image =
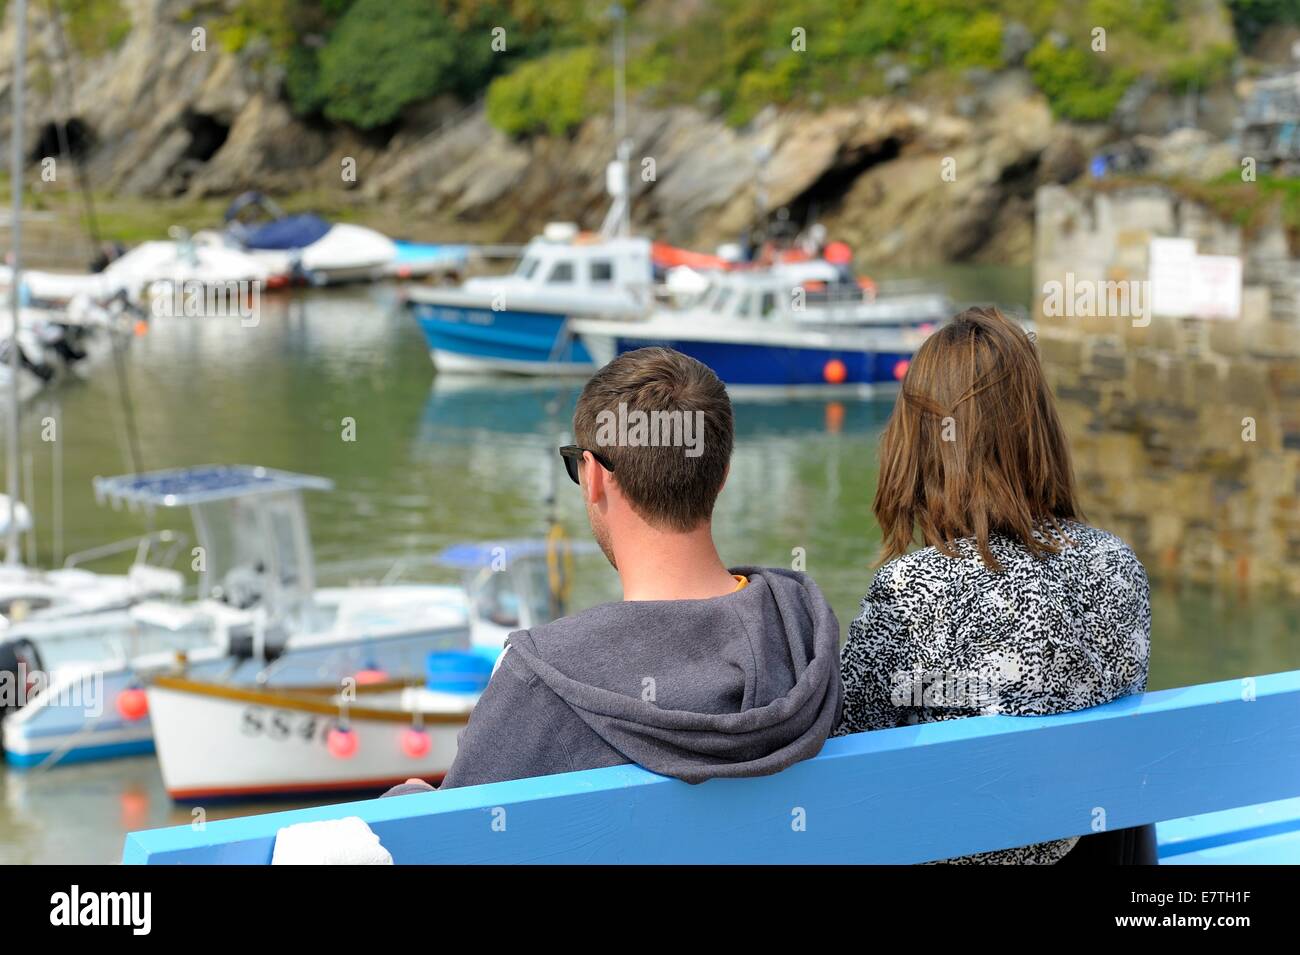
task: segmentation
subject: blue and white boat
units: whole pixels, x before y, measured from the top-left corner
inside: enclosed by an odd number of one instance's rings
[[[576,319],[595,316],[628,319],[643,317],[653,303],[652,243],[643,237],[607,237],[579,234],[572,224],[551,224],[542,235],[529,242],[511,275],[471,278],[458,287],[409,287],[404,302],[421,328],[436,368],[441,372],[501,372],[528,375],[585,375],[594,370],[591,355],[572,330]]]
[[[126,609],[14,625],[0,639],[19,672],[0,672],[0,680],[26,697],[2,722],[4,751],[11,767],[49,765],[152,752],[154,734],[143,703],[143,686],[153,675],[174,674],[236,686],[339,686],[341,680],[399,679],[421,675],[429,652],[501,645],[510,631],[550,620],[553,600],[545,588],[548,554],[516,544],[498,546],[492,567],[477,567],[461,547],[447,561],[464,572],[464,585],[382,583],[373,585],[318,588],[301,492],[331,488],[327,479],[252,467],[207,466],[96,480],[97,494],[112,503],[145,508],[189,507],[197,537],[192,559],[200,577],[198,601],[142,601]]]
[[[705,362],[733,390],[753,396],[838,392],[865,394],[898,384],[917,348],[932,331],[952,314],[952,303],[941,291],[915,291],[879,294],[829,263],[816,261],[764,270],[715,274],[698,300],[682,308],[662,307],[640,322],[586,319],[574,322],[574,328],[594,360],[600,365],[627,351],[653,345],[668,346]]]

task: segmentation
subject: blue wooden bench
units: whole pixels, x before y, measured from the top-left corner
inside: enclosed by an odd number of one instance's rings
[[[356,815],[367,821],[398,863],[590,863],[795,862],[909,863],[1157,822],[1162,863],[1300,862],[1300,670],[1255,678],[1148,693],[1072,714],[1036,718],[984,717],[879,731],[830,740],[818,757],[770,777],[688,785],[630,765],[460,789],[268,814],[128,834],[124,863],[269,863],[277,830],[290,824]]]

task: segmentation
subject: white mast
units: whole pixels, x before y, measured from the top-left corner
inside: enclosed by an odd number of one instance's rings
[[[10,391],[7,416],[8,436],[7,486],[9,498],[9,514],[5,558],[6,564],[17,565],[20,561],[20,535],[16,512],[20,492],[19,379],[21,369],[18,340],[21,302],[21,227],[23,175],[23,135],[25,60],[27,9],[26,0],[17,0],[13,11],[17,19],[13,90],[13,110],[11,134],[12,246],[11,302],[12,316],[10,351]]]
[[[600,229],[603,236],[626,236],[630,234],[630,212],[629,163],[631,144],[627,137],[626,56],[626,13],[620,4],[616,3],[608,10],[608,16],[615,21],[613,45],[615,97],[614,110],[614,121],[617,158],[608,165],[606,172],[607,189],[613,202]]]

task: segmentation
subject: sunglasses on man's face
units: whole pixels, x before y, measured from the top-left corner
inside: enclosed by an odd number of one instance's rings
[[[568,475],[575,484],[580,484],[579,469],[585,453],[589,453],[606,471],[613,472],[614,468],[607,458],[597,452],[574,445],[559,447],[559,453],[564,463]]]

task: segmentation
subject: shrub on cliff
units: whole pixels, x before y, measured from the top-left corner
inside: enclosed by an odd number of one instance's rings
[[[1105,70],[1095,55],[1076,46],[1059,47],[1045,37],[1026,57],[1025,65],[1059,117],[1080,121],[1104,121],[1110,116],[1133,78],[1128,70]]]
[[[315,92],[326,117],[365,129],[391,123],[406,105],[446,91],[462,92],[478,87],[491,67],[492,52],[486,36],[477,42],[466,42],[436,6],[417,0],[355,0],[333,31],[319,55]]]
[[[554,135],[567,134],[592,113],[591,92],[600,83],[601,61],[598,51],[592,47],[580,47],[551,54],[524,64],[509,74],[495,79],[489,87],[486,100],[487,117],[493,125],[510,135],[526,135],[544,131]]]

